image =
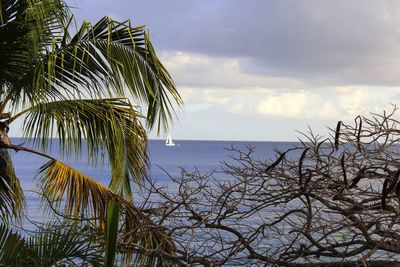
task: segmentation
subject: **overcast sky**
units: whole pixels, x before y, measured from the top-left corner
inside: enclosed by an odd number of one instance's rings
[[[175,139],[247,140],[274,141],[296,140],[299,135],[295,130],[306,131],[308,125],[320,134],[327,134],[327,127],[334,127],[338,120],[351,121],[356,115],[383,111],[400,100],[400,1],[335,0],[331,1],[213,0],[112,0],[68,0],[79,22],[85,19],[94,22],[107,14],[117,20],[131,19],[133,25],[147,25],[157,52],[174,79],[185,102],[184,109],[170,132]]]

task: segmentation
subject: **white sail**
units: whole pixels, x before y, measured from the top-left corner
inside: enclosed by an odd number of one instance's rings
[[[167,139],[166,140],[166,144],[165,142],[166,146],[175,146],[175,144],[172,140],[171,134],[170,136],[169,134]]]

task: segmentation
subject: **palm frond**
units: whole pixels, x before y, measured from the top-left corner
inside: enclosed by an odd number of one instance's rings
[[[142,117],[126,99],[102,99],[100,100],[67,100],[38,104],[28,111],[24,124],[25,136],[32,139],[36,142],[40,142],[42,149],[46,149],[47,145],[51,143],[54,133],[59,139],[60,147],[65,154],[69,155],[74,151],[81,154],[82,142],[86,143],[89,158],[96,162],[99,155],[103,155],[103,150],[107,150],[112,172],[111,189],[131,199],[132,195],[130,184],[130,176],[139,184],[146,175],[148,162],[147,149],[147,138],[146,133],[139,120]]]
[[[0,266],[11,266],[15,264],[19,255],[23,249],[25,244],[25,240],[18,234],[13,232],[9,227],[4,224],[0,224]]]
[[[112,200],[108,202],[107,213],[107,224],[106,241],[104,267],[113,267],[115,261],[117,250],[117,244],[119,225],[119,216],[120,206],[114,201]]]
[[[121,207],[121,213],[123,214],[125,223],[123,227],[120,231],[121,239],[124,242],[119,246],[119,250],[127,254],[132,253],[137,254],[134,260],[157,262],[155,261],[159,260],[160,255],[148,255],[143,251],[162,251],[170,255],[174,255],[175,246],[166,234],[164,229],[156,225],[129,201],[116,194],[90,177],[81,173],[77,170],[70,167],[57,160],[51,160],[42,166],[38,173],[43,189],[43,193],[53,201],[60,207],[60,203],[65,200],[64,210],[67,215],[77,217],[81,216],[91,219],[98,225],[104,225],[106,221],[106,212],[109,201],[113,201]]]
[[[39,171],[45,195],[51,197],[59,206],[63,206],[66,213],[77,218],[82,215],[94,217],[93,221],[103,227],[106,223],[106,210],[110,202],[120,206],[124,223],[119,234],[117,250],[136,254],[132,261],[149,264],[162,262],[160,257],[143,253],[143,249],[151,251],[162,251],[173,254],[175,247],[163,229],[155,225],[133,205],[131,185],[131,179],[140,184],[148,171],[147,133],[139,120],[144,119],[150,129],[156,126],[158,130],[167,129],[177,106],[182,106],[182,100],[171,77],[159,60],[144,26],[132,27],[129,21],[120,23],[106,17],[93,25],[85,21],[72,37],[69,30],[73,18],[63,0],[0,0],[0,99],[0,115],[10,123],[20,115],[27,115],[24,122],[25,136],[34,138],[45,151],[54,133],[59,138],[60,146],[65,154],[70,155],[74,150],[77,156],[85,144],[91,160],[96,163],[100,155],[107,153],[111,165],[112,177],[109,189],[76,170],[54,159],[45,164]],[[65,233],[54,231],[24,242],[22,252],[31,255],[35,255],[49,260],[18,257],[26,265],[45,264],[58,264],[62,254],[79,256],[73,251],[82,251],[80,245],[71,251],[61,245],[74,240],[62,238]],[[23,206],[23,195],[7,151],[0,150],[0,220],[5,224],[10,217],[18,217]],[[49,158],[53,158],[35,150],[11,144],[5,148],[31,152]],[[47,242],[61,244],[57,248],[61,255],[46,247]],[[144,107],[144,113],[140,112],[126,99],[133,99],[140,106]],[[6,108],[16,115],[10,119]],[[75,263],[64,258],[66,264]]]
[[[0,221],[5,222],[12,218],[20,220],[24,205],[24,198],[22,189],[18,178],[15,173],[12,161],[8,151],[5,149],[0,149]]]
[[[54,223],[50,222],[37,233],[29,237],[21,237],[21,235],[11,230],[8,226],[0,224],[0,266],[14,266],[18,267],[31,266],[81,266],[87,263],[97,266],[101,266],[102,262],[101,251],[99,246],[90,242],[88,234],[77,226],[65,223]]]
[[[80,228],[79,225],[72,225],[67,223],[63,224],[55,223],[50,222],[44,229],[41,229],[39,233],[29,238],[26,243],[26,250],[25,255],[35,255],[36,261],[36,266],[82,266],[89,262],[93,266],[102,266],[102,259],[99,245],[90,241],[90,236],[86,233],[84,228]]]
[[[2,48],[0,51],[0,85],[1,93],[7,93],[7,99],[14,98],[15,101],[21,97],[20,93],[27,88],[34,88],[34,79],[31,79],[31,74],[35,72],[35,68],[42,59],[48,48],[53,43],[53,36],[59,35],[65,27],[66,18],[69,17],[69,12],[63,0],[35,0],[23,1],[1,0],[0,11],[0,43]]]
[[[26,87],[24,92],[35,104],[46,99],[53,101],[65,97],[88,97],[92,98],[107,97],[126,96],[125,88],[129,88],[129,94],[147,107],[146,121],[151,129],[158,121],[158,130],[168,127],[168,123],[171,119],[175,104],[179,106],[183,103],[169,74],[159,60],[154,50],[144,26],[132,27],[128,21],[122,23],[114,21],[106,16],[93,26],[85,21],[75,35],[69,39],[69,31],[65,29],[64,36],[55,38],[50,50],[36,66],[35,71],[29,78],[35,80],[35,87]]]

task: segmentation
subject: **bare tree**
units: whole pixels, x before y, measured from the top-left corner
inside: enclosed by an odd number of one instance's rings
[[[339,122],[331,137],[326,139],[311,132],[305,135],[305,140],[285,151],[276,151],[276,158],[263,161],[254,157],[254,147],[248,147],[247,151],[231,147],[232,160],[222,163],[219,169],[206,174],[182,169],[180,177],[172,177],[168,187],[161,187],[149,181],[145,190],[142,210],[161,226],[167,229],[177,248],[177,254],[168,257],[179,265],[230,266],[400,266],[400,179],[400,134],[399,121],[396,117],[397,107],[382,115],[373,114],[369,117],[357,117],[352,125]]]

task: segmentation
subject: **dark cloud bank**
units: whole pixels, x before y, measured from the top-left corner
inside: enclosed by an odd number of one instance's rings
[[[333,85],[346,84],[371,85],[396,85],[400,83],[400,66],[398,58],[400,54],[400,19],[399,12],[400,2],[395,1],[341,0],[331,1],[315,0],[311,1],[219,0],[188,1],[184,0],[112,1],[79,0],[70,3],[79,7],[76,12],[80,18],[86,17],[97,19],[106,13],[120,19],[132,18],[133,24],[144,24],[148,25],[158,50],[179,51],[195,53],[204,55],[241,58],[241,66],[244,71],[259,75],[293,77],[322,83],[327,82]]]

